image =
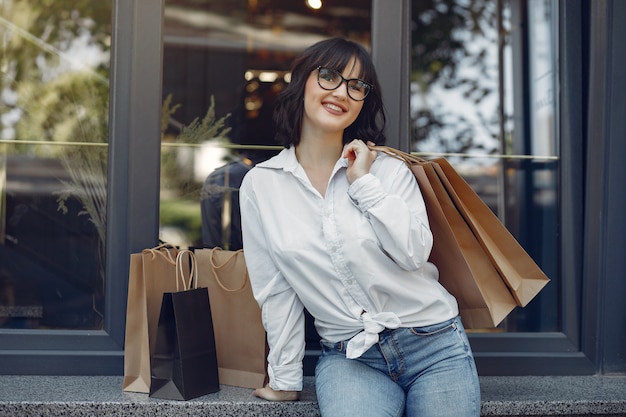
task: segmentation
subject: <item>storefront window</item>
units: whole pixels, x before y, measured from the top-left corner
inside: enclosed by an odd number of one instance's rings
[[[253,165],[277,153],[272,122],[273,100],[289,81],[288,70],[293,58],[307,47],[318,41],[331,36],[346,36],[370,48],[371,16],[371,2],[342,0],[330,2],[312,2],[301,0],[291,2],[234,0],[230,1],[205,0],[201,1],[165,0],[163,88],[164,99],[161,182],[161,240],[184,246],[219,246],[230,249],[241,249],[237,199],[237,189],[242,176]],[[232,216],[228,219],[222,213],[224,199],[231,201]]]
[[[253,165],[270,157],[280,150],[275,141],[272,122],[273,100],[289,81],[288,69],[295,56],[314,43],[330,36],[344,36],[371,48],[371,2],[346,0],[314,2],[300,0],[291,2],[269,1],[203,1],[165,0],[163,92],[164,98],[161,179],[160,240],[187,247],[220,247],[233,250],[242,248],[238,199],[238,188],[243,176]],[[307,345],[314,350],[320,347],[311,317],[307,321]]]
[[[109,67],[111,32],[111,2],[99,0],[81,1],[4,0],[0,2],[0,329],[26,329],[69,330],[103,329],[105,276],[104,263],[107,194],[106,190],[108,143],[109,87]]]
[[[427,157],[446,156],[523,245],[552,281],[527,307],[513,311],[495,331],[559,331],[559,304],[557,186],[558,147],[555,141],[555,88],[556,67],[555,32],[555,2],[542,0],[527,2],[526,9],[516,0],[440,0],[429,2],[412,0],[411,150]],[[528,41],[528,54],[520,47]]]

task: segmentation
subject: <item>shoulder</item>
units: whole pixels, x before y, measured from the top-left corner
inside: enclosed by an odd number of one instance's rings
[[[272,178],[276,178],[282,174],[288,165],[290,160],[288,153],[289,153],[289,149],[284,149],[278,154],[271,158],[256,165],[249,170],[243,179],[241,189],[245,191],[249,188],[258,189],[259,187],[264,189],[267,188],[272,181]]]
[[[283,148],[279,153],[272,157],[266,160],[255,165],[255,168],[268,169],[284,169],[292,164],[296,161],[295,152],[295,148]]]
[[[391,190],[398,186],[411,186],[409,187],[417,186],[417,182],[414,173],[404,161],[389,155],[380,152],[371,168],[371,173],[378,178],[386,189]]]
[[[386,154],[382,152],[379,152],[375,160],[374,167],[387,173],[394,172],[410,172],[410,170],[404,161],[394,157]]]

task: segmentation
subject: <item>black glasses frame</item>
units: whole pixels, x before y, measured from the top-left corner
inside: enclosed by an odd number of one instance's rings
[[[318,66],[316,69],[318,73],[317,78],[318,85],[323,89],[329,91],[339,88],[345,81],[347,88],[346,90],[348,95],[352,100],[357,101],[361,101],[365,100],[373,88],[372,84],[357,78],[348,79],[344,78],[340,72],[336,70],[322,66]],[[342,81],[338,83],[335,87],[331,88],[324,87],[320,81],[321,70],[324,70],[338,76]],[[367,88],[362,98],[356,98],[351,95],[350,90],[350,82],[357,82],[362,84],[367,87]]]

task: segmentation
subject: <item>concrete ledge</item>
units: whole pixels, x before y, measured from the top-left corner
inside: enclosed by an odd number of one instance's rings
[[[220,392],[188,401],[168,401],[149,398],[146,394],[121,392],[122,377],[111,376],[0,376],[0,417],[23,417],[30,416],[53,417],[64,416],[75,417],[96,416],[100,417],[121,416],[129,417],[150,416],[158,417],[189,416],[264,416],[320,417],[315,397],[313,377],[306,378],[305,387],[300,401],[289,403],[271,403],[253,397],[249,389],[223,386]],[[593,376],[571,377],[481,377],[482,416],[585,416],[606,417],[626,416],[626,376],[607,377]]]

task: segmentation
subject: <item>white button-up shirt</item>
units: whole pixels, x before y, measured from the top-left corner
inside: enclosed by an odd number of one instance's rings
[[[261,307],[269,344],[268,369],[271,388],[279,390],[302,390],[302,363],[305,347],[303,306],[315,317],[316,329],[322,338],[330,342],[348,340],[347,356],[353,358],[359,356],[378,341],[378,333],[386,328],[415,327],[436,324],[459,315],[456,300],[438,283],[438,272],[435,266],[427,261],[432,245],[432,237],[423,200],[416,179],[403,162],[383,154],[378,155],[369,172],[349,185],[346,175],[347,159],[337,160],[324,197],[313,187],[295,155],[295,148],[291,147],[269,160],[259,164],[246,175],[240,189],[240,198],[244,252],[254,295]]]

